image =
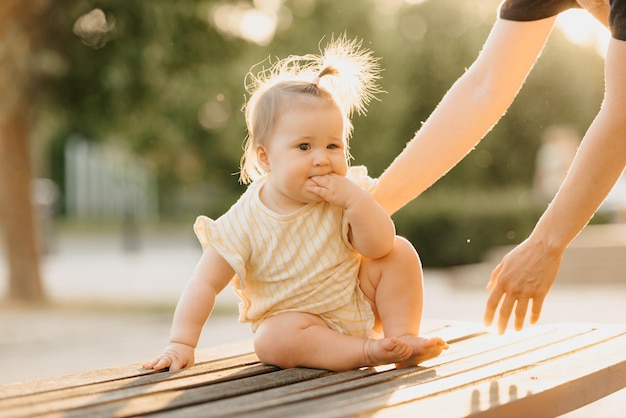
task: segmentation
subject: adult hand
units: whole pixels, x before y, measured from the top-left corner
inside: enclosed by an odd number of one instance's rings
[[[484,318],[485,325],[489,326],[493,321],[497,309],[499,305],[498,332],[503,335],[507,326],[514,307],[515,307],[515,329],[519,331],[523,328],[524,322],[531,299],[532,305],[530,316],[530,323],[533,324],[537,322],[540,316],[544,300],[556,277],[560,266],[564,249],[560,250],[548,249],[543,245],[535,243],[529,238],[504,256],[499,265],[493,270],[487,289],[492,290],[487,300]]]

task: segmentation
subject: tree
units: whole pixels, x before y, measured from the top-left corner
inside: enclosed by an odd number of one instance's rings
[[[496,17],[497,0],[476,0],[398,1],[362,0],[350,2],[327,0],[238,1],[204,0],[129,2],[125,0],[65,1],[62,7],[48,7],[45,21],[28,33],[32,42],[45,32],[45,51],[52,53],[63,68],[53,76],[37,81],[37,90],[43,93],[37,108],[44,108],[47,118],[38,118],[35,140],[46,143],[37,150],[49,158],[50,177],[64,190],[63,150],[67,139],[76,133],[92,141],[107,143],[149,161],[158,177],[161,219],[191,219],[199,212],[215,217],[224,212],[242,191],[235,176],[246,131],[241,109],[245,93],[243,79],[251,66],[267,58],[316,52],[329,38],[343,33],[361,39],[381,60],[383,94],[370,104],[367,116],[355,115],[351,152],[357,164],[368,165],[370,174],[377,177],[401,150],[455,80],[473,62]],[[425,194],[438,191],[451,196],[467,190],[472,199],[482,199],[474,190],[496,191],[530,187],[534,158],[542,129],[553,122],[572,123],[581,130],[596,113],[602,96],[602,60],[595,52],[572,45],[556,30],[535,68],[510,110],[474,151]],[[275,17],[271,40],[256,44],[246,33],[258,26],[252,18],[262,12]],[[406,205],[407,223],[414,224],[423,211]],[[91,16],[93,27],[86,31],[76,29],[82,16]],[[52,3],[48,0],[32,0],[27,7]],[[2,9],[8,9],[13,2],[3,2]]]
[[[0,5],[0,90],[3,96],[0,102],[0,179],[3,193],[2,206],[2,218],[4,222],[4,236],[9,269],[9,298],[17,301],[40,302],[45,299],[40,275],[38,246],[35,225],[35,215],[31,201],[30,191],[31,179],[31,163],[29,135],[31,124],[31,113],[36,75],[33,63],[41,33],[42,23],[45,18],[45,9],[50,5],[48,1],[26,2],[19,0],[4,0]]]

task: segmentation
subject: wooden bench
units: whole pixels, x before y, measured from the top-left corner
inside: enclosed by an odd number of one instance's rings
[[[215,417],[322,417],[367,416],[394,417],[403,416],[456,417],[466,416],[487,417],[552,417],[578,408],[626,387],[626,325],[557,324],[531,327],[520,333],[509,332],[503,337],[473,323],[426,321],[423,327],[424,334],[439,335],[449,341],[450,349],[437,358],[416,367],[398,370],[390,366],[363,369],[340,373],[300,368],[283,370],[259,363],[250,340],[199,352],[196,367],[176,372],[155,372],[144,370],[137,364],[59,377],[0,386],[0,417],[107,417],[120,416]]]

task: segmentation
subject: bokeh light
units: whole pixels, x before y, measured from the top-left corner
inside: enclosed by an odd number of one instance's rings
[[[573,9],[558,15],[556,23],[556,27],[563,32],[567,39],[576,44],[583,46],[591,46],[595,48],[600,55],[604,56],[610,39],[610,34],[609,30],[591,15],[588,11],[581,9]]]

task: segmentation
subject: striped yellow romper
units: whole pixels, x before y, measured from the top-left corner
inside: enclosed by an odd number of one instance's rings
[[[203,248],[212,247],[231,265],[236,274],[232,283],[235,291],[241,300],[239,304],[239,321],[250,323],[253,333],[264,318],[285,312],[302,312],[317,315],[323,319],[329,327],[343,334],[364,337],[372,335],[374,315],[359,286],[358,276],[360,265],[360,256],[348,242],[348,226],[341,209],[324,202],[309,204],[288,215],[276,214],[260,202],[259,191],[265,181],[264,177],[253,183],[233,206],[215,221],[205,216],[198,217],[194,225],[194,230]],[[347,176],[365,189],[371,191],[376,181],[368,177],[365,167],[351,167]]]

